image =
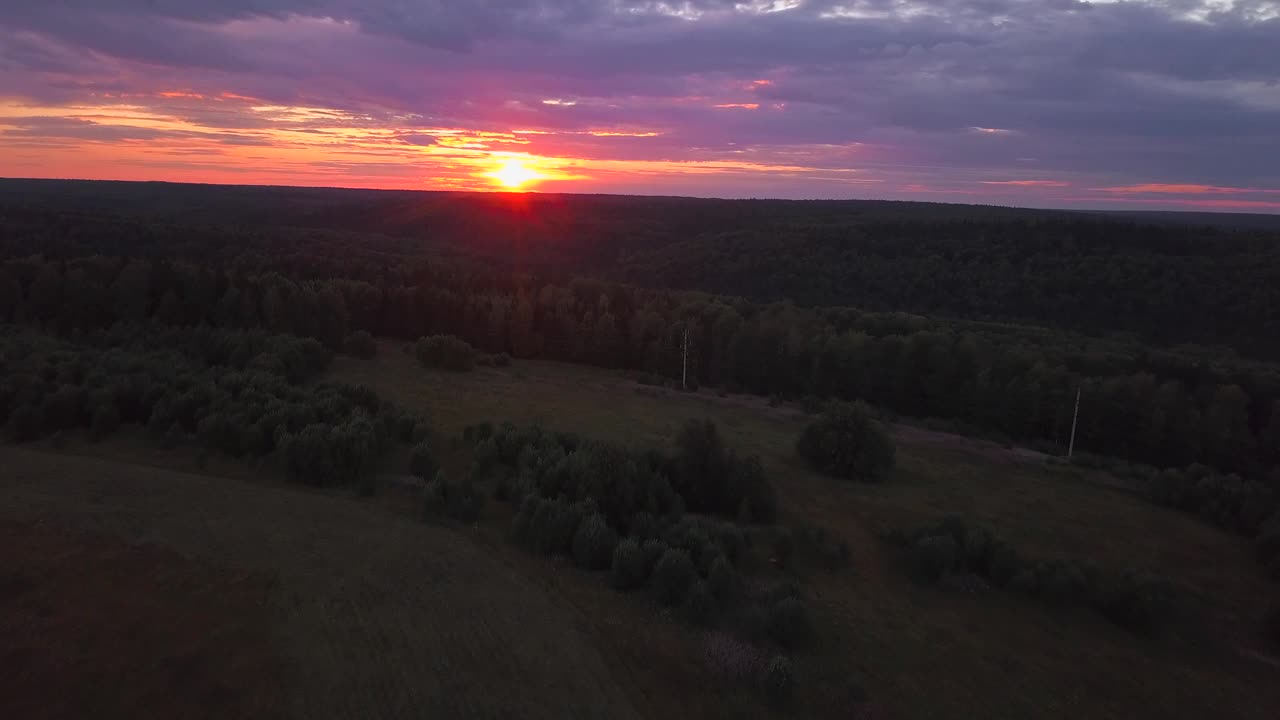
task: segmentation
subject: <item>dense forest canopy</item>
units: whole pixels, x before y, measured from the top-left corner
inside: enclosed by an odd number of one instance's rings
[[[102,251],[105,236],[123,233],[151,236],[153,252],[167,253],[174,241],[190,241],[193,252],[212,252],[208,232],[227,226],[243,231],[245,249],[282,251],[295,245],[300,230],[322,230],[354,252],[389,251],[411,257],[445,254],[468,257],[543,276],[583,274],[646,286],[697,290],[812,306],[843,306],[953,318],[1035,323],[1098,335],[1121,333],[1163,344],[1225,345],[1251,357],[1280,358],[1280,223],[1258,215],[1243,223],[1196,212],[1179,224],[1172,213],[1106,215],[977,206],[871,201],[716,200],[531,194],[527,195],[0,180],[0,235],[8,252]]]
[[[1271,355],[1280,311],[1276,237],[1262,233],[1110,222],[1064,213],[893,203],[816,203],[556,196],[499,196],[151,185],[40,183],[28,194],[10,182],[0,200],[0,320],[71,333],[105,329],[123,321],[255,330],[311,337],[338,351],[354,330],[407,340],[450,334],[486,352],[584,363],[678,379],[686,330],[689,338],[691,383],[768,395],[858,398],[902,416],[944,419],[956,427],[1059,448],[1065,444],[1077,388],[1085,398],[1077,447],[1168,467],[1200,462],[1263,479],[1280,465],[1280,366],[1246,357]],[[1241,349],[1153,345],[1145,338],[1230,343]],[[1051,327],[983,321],[1009,315],[1029,317]],[[661,289],[668,285],[712,288],[728,294]],[[924,308],[934,317],[895,312]],[[779,295],[799,302],[768,302]]]

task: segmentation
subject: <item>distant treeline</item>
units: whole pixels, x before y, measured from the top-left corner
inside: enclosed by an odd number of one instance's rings
[[[849,306],[878,311],[903,311],[941,317],[1035,323],[1101,335],[1118,332],[1165,343],[1225,344],[1253,357],[1280,358],[1280,222],[1231,228],[1115,219],[1103,215],[946,204],[863,201],[718,200],[529,194],[520,196],[396,191],[192,186],[161,184],[0,181],[0,246],[8,254],[152,253],[155,257],[233,257],[246,251],[275,255],[340,251],[330,259],[440,256],[441,252],[478,258],[495,267],[562,276],[589,275],[642,285],[726,293],[764,302],[786,300],[809,306]]]
[[[254,329],[313,338],[336,351],[356,329],[407,340],[434,335],[454,335],[483,351],[639,370],[671,378],[680,376],[684,335],[688,331],[690,381],[759,394],[862,399],[904,416],[945,418],[958,427],[1002,434],[1012,439],[1066,444],[1076,389],[1084,386],[1077,448],[1169,467],[1199,462],[1261,478],[1280,463],[1280,374],[1275,366],[1192,349],[1157,350],[1132,342],[1089,339],[1062,332],[1015,326],[934,320],[903,314],[868,313],[844,308],[804,308],[695,293],[654,290],[584,279],[559,281],[445,260],[336,261],[334,247],[318,242],[314,254],[244,254],[222,264],[96,256],[57,259],[34,256],[0,263],[0,321],[17,321],[67,332],[106,328],[119,321],[155,320],[168,325]]]
[[[190,444],[211,452],[252,459],[275,456],[293,479],[309,485],[356,485],[366,492],[373,492],[373,466],[380,454],[393,444],[426,436],[426,423],[384,401],[366,387],[307,383],[327,366],[333,354],[314,340],[235,329],[179,328],[160,325],[119,323],[109,330],[94,330],[67,341],[24,329],[0,326],[0,417],[11,440],[25,442],[87,428],[94,440],[109,436],[126,424],[144,425],[153,441],[167,447]]]

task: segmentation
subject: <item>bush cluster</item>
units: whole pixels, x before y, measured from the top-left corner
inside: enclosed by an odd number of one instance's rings
[[[145,425],[156,442],[165,447],[188,443],[232,456],[263,457],[274,454],[295,480],[316,485],[355,483],[365,490],[372,490],[371,462],[392,442],[409,440],[421,423],[383,400],[367,388],[332,384],[302,385],[304,381],[325,367],[331,355],[315,341],[236,330],[186,329],[128,325],[83,335],[73,342],[21,332],[5,335],[0,344],[9,371],[0,381],[0,412],[14,440],[23,441],[85,427],[95,439],[107,437],[124,423]]]
[[[1152,474],[1150,481],[1150,497],[1156,503],[1199,515],[1205,521],[1232,532],[1252,538],[1257,536],[1271,518],[1280,518],[1280,497],[1272,487],[1256,481],[1246,480],[1235,474],[1221,475],[1205,465],[1192,465],[1184,470],[1168,469]]]
[[[611,582],[616,589],[625,591],[636,589],[643,586],[646,580],[650,569],[646,565],[645,555],[639,542],[633,538],[622,539],[616,546],[610,564]]]
[[[757,457],[739,457],[725,446],[715,424],[709,420],[689,420],[677,434],[673,455],[667,463],[673,486],[685,501],[689,511],[717,514],[738,519],[744,522],[772,523],[776,520],[778,505],[775,493]]]
[[[507,367],[511,365],[512,357],[506,353],[498,353],[496,354],[477,354],[475,362],[476,365],[488,367]]]
[[[420,337],[414,345],[413,352],[419,363],[425,367],[460,372],[470,371],[476,365],[478,353],[470,344],[452,335],[434,335],[426,337]]]
[[[786,656],[778,655],[771,659],[767,667],[764,678],[764,688],[769,698],[776,703],[784,703],[792,697],[794,690],[794,673],[792,663]]]
[[[889,479],[894,469],[896,449],[886,430],[871,417],[870,411],[865,404],[830,403],[821,418],[807,426],[798,439],[796,447],[798,455],[817,471],[841,479],[869,482],[881,482]]]
[[[773,538],[773,558],[780,569],[787,569],[800,560],[814,563],[828,570],[834,570],[847,567],[851,559],[851,551],[847,542],[821,527],[805,524],[795,528],[780,530]]]
[[[428,481],[435,478],[439,467],[433,451],[429,442],[424,441],[415,445],[411,452],[409,469],[411,474],[423,480]]]
[[[366,331],[360,330],[351,333],[344,339],[342,348],[344,353],[354,357],[367,359],[375,357],[377,353],[377,345],[372,335]]]
[[[1263,641],[1265,646],[1273,652],[1280,653],[1280,597],[1270,605],[1263,618]]]
[[[1091,607],[1120,626],[1137,631],[1154,631],[1170,626],[1174,620],[1187,620],[1189,608],[1185,595],[1171,583],[1142,573],[1131,571],[1120,574],[1107,573],[1091,565],[1060,559],[1047,560],[1029,558],[987,529],[957,517],[950,517],[910,533],[899,533],[893,538],[906,547],[913,573],[922,583],[939,584],[954,574],[972,574],[980,577],[991,585],[1029,596],[1050,604]]]
[[[692,421],[682,430],[672,455],[650,450],[634,450],[606,443],[584,440],[566,433],[548,431],[536,426],[528,427],[477,425],[463,429],[463,441],[473,445],[473,461],[488,473],[498,467],[513,485],[512,498],[534,493],[545,498],[563,498],[570,502],[590,501],[596,505],[607,523],[623,535],[633,535],[642,540],[655,536],[662,518],[679,518],[688,510],[738,517],[743,514],[756,522],[772,522],[777,512],[776,497],[756,458],[740,458],[723,448],[713,424]]]
[[[692,421],[682,429],[673,454],[632,450],[531,426],[479,424],[464,428],[461,441],[472,448],[472,469],[479,467],[517,504],[511,527],[511,540],[538,553],[571,558],[578,567],[590,571],[608,571],[608,580],[618,591],[644,591],[694,625],[725,625],[770,648],[801,647],[813,637],[809,611],[794,586],[754,590],[743,579],[740,568],[750,551],[749,533],[730,520],[685,511],[695,509],[732,518],[744,508],[753,521],[770,520],[777,514],[773,492],[754,458],[740,458],[724,448],[713,424]],[[821,530],[802,529],[804,550],[837,559],[847,555],[847,547]]]
[[[1233,473],[1223,474],[1203,464],[1193,464],[1183,469],[1171,468],[1160,470],[1152,466],[1118,459],[1079,453],[1072,461],[1072,465],[1104,470],[1118,477],[1127,478],[1146,490],[1147,496],[1154,503],[1196,515],[1204,521],[1227,531],[1255,540],[1259,558],[1273,579],[1280,579],[1280,475],[1274,473],[1269,482],[1246,478]]]
[[[469,481],[450,483],[442,472],[437,472],[434,478],[425,484],[423,490],[423,504],[424,514],[427,519],[436,519],[444,515],[460,523],[472,524],[478,520],[483,507],[484,497]]]

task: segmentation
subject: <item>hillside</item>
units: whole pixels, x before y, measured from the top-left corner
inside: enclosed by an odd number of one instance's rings
[[[94,445],[69,436],[62,448],[0,446],[10,479],[0,489],[0,515],[24,548],[46,541],[30,527],[105,552],[124,582],[141,582],[127,566],[159,556],[170,573],[206,588],[199,609],[234,637],[264,622],[275,626],[265,643],[188,649],[215,679],[251,660],[288,678],[284,684],[239,683],[242,714],[283,704],[293,717],[403,717],[407,712],[467,717],[846,717],[1171,718],[1269,718],[1280,705],[1273,665],[1251,653],[1270,586],[1242,543],[1183,514],[1153,507],[1111,476],[1067,468],[997,445],[909,427],[899,428],[900,468],[893,483],[877,486],[844,483],[812,473],[797,462],[790,446],[808,418],[793,405],[773,407],[749,397],[678,393],[637,384],[608,372],[535,361],[463,375],[425,371],[391,344],[375,360],[340,359],[326,379],[364,383],[435,419],[437,452],[449,474],[463,474],[469,452],[455,441],[466,425],[485,419],[538,423],[643,447],[664,446],[689,417],[712,417],[724,430],[727,443],[757,451],[777,484],[788,528],[827,527],[853,548],[849,567],[828,570],[809,559],[765,575],[803,584],[820,635],[797,655],[798,691],[792,708],[774,711],[752,689],[720,676],[705,654],[715,634],[686,626],[679,613],[658,610],[643,594],[622,594],[560,559],[530,554],[508,542],[509,509],[490,499],[476,524],[422,523],[416,490],[400,487],[404,457],[389,456],[377,498],[283,486],[269,464],[256,470],[226,457],[203,458],[189,447],[158,452],[136,433]],[[998,592],[952,592],[916,585],[882,533],[957,512],[982,520],[1030,551],[1159,573],[1208,601],[1209,645],[1131,633],[1087,612],[1041,604]],[[166,622],[181,593],[168,591],[151,609],[118,608],[122,622]],[[34,592],[61,607],[78,607],[56,585],[32,575]],[[266,609],[238,616],[237,591]],[[170,696],[199,705],[207,700],[176,684]],[[122,688],[132,693],[141,676],[121,670]],[[759,552],[769,553],[767,528],[758,528]],[[74,633],[79,611],[67,612],[63,627]],[[158,641],[161,657],[183,652]],[[105,583],[93,595],[118,597]]]

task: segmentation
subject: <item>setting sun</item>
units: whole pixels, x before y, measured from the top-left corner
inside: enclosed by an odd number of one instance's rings
[[[517,159],[508,159],[496,170],[487,174],[504,187],[512,189],[517,189],[532,181],[541,179],[543,176]]]

